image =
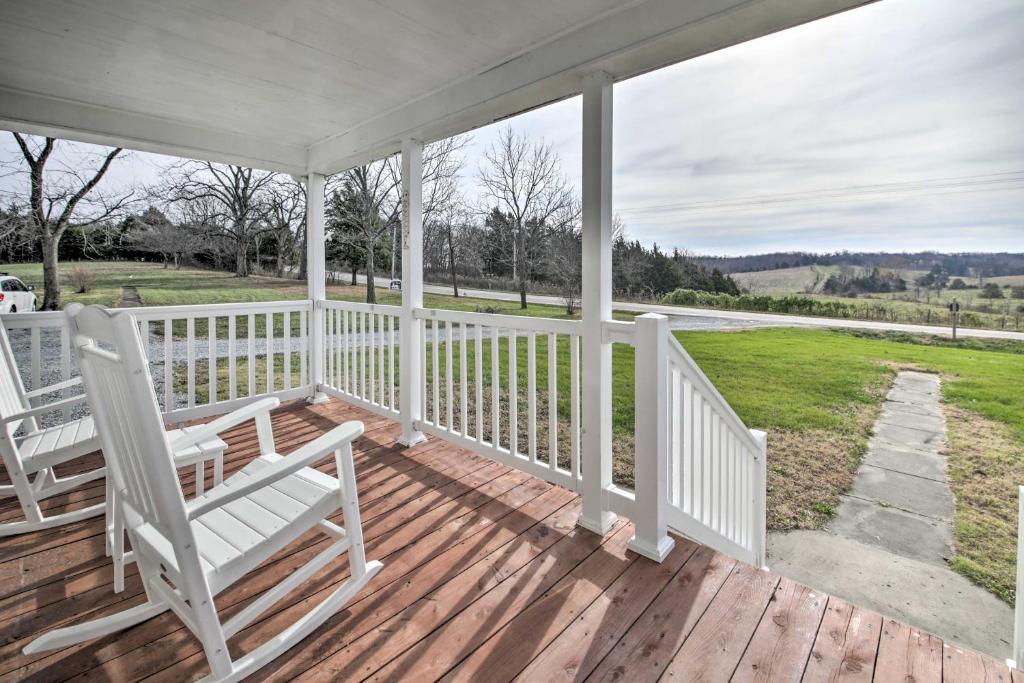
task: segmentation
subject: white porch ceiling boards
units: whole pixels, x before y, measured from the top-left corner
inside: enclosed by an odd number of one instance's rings
[[[578,92],[582,73],[599,68],[620,79],[862,4],[863,0],[34,0],[0,0],[0,127],[304,174],[308,170],[330,173],[397,150],[403,136],[429,140],[457,133]]]

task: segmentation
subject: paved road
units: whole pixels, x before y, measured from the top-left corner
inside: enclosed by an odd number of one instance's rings
[[[714,310],[655,304],[615,301],[612,305],[616,310],[643,313],[659,313],[670,317],[670,326],[674,329],[701,330],[743,329],[761,327],[796,326],[892,331],[950,336],[950,327],[921,325],[764,313]],[[961,337],[1024,340],[1024,332],[960,328],[957,333]],[[519,301],[519,293],[496,290],[485,290],[459,287],[461,296],[507,301]],[[564,302],[557,296],[529,294],[526,299],[531,303],[561,306]],[[424,285],[425,292],[452,295],[452,289],[449,285]],[[389,280],[377,277],[378,286],[386,288]],[[365,283],[365,276],[358,276],[359,282]]]

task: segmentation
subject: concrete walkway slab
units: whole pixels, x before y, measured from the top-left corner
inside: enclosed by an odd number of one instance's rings
[[[850,496],[844,496],[837,515],[825,529],[833,534],[878,547],[891,553],[940,566],[944,566],[952,554],[952,531],[948,523],[892,507],[881,506],[874,502]]]
[[[946,481],[920,477],[864,463],[860,468],[849,492],[851,496],[947,522],[953,519],[954,503],[952,494]],[[911,455],[905,459],[911,459],[917,457]]]
[[[875,444],[869,451],[863,460],[864,464],[884,468],[892,471],[915,476],[922,477],[943,483],[947,481],[945,470],[945,458],[937,454],[920,451],[913,451],[903,450],[883,444]]]

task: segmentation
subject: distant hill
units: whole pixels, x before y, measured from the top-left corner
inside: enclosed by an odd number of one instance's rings
[[[904,271],[926,271],[940,263],[951,276],[972,276],[980,273],[987,277],[996,277],[1024,275],[1024,253],[953,253],[927,252],[905,253],[883,252],[843,252],[819,254],[804,252],[778,252],[745,256],[695,256],[694,260],[709,268],[716,268],[727,274],[789,269],[802,269],[802,275],[812,278],[810,266],[850,266],[868,268],[874,267],[896,269]]]

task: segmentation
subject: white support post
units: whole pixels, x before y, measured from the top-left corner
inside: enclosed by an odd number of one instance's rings
[[[399,442],[408,448],[425,439],[424,435],[417,429],[417,422],[422,419],[421,388],[422,339],[419,326],[414,318],[414,309],[423,307],[422,184],[422,143],[406,138],[401,145],[402,251],[402,308],[400,320],[400,413],[401,433]]]
[[[668,318],[662,315],[649,313],[636,318],[635,339],[635,443],[634,476],[635,506],[633,516],[635,533],[629,544],[630,550],[661,563],[674,546],[674,540],[668,535],[667,520],[668,496],[668,446],[669,412],[668,389]]]
[[[324,345],[325,341],[323,301],[326,297],[325,231],[325,178],[322,174],[310,173],[306,178],[306,236],[307,282],[308,294],[311,304],[311,313],[309,317],[308,343],[312,391],[309,401],[313,403],[321,403],[329,398],[319,390],[324,382]]]
[[[595,73],[584,76],[582,92],[582,248],[583,263],[582,284],[583,355],[582,390],[582,510],[577,524],[602,536],[609,531],[616,518],[606,506],[605,491],[612,486],[611,411],[611,346],[603,337],[604,322],[611,319],[612,255],[612,128],[613,82],[607,73]]]

